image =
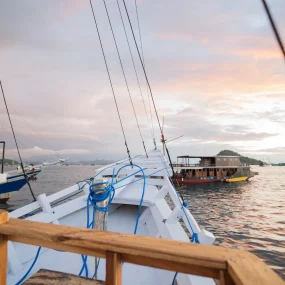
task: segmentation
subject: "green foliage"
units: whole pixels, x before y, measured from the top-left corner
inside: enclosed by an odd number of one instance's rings
[[[240,159],[241,163],[245,163],[251,165],[263,165],[264,163],[260,160],[255,159],[243,156],[236,152],[229,150],[222,150],[216,155],[225,156],[240,156]]]
[[[9,164],[10,165],[15,164],[19,164],[19,162],[14,160],[6,159],[4,159],[4,164]],[[2,159],[0,159],[0,164],[2,164]]]

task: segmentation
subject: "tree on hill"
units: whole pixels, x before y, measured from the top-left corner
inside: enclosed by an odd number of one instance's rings
[[[236,152],[229,150],[222,150],[216,155],[221,156],[239,156],[240,158],[241,163],[243,163],[251,165],[263,165],[264,163],[260,160],[243,156]]]

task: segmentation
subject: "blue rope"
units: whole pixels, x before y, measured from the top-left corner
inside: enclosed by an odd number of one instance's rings
[[[143,168],[136,164],[131,164],[133,165],[127,164],[129,165],[125,165],[119,168],[116,174],[116,178],[117,177],[120,171],[125,168],[129,166],[135,167],[139,168],[139,172],[142,172],[143,180],[143,186],[142,195],[140,200],[140,204],[139,204],[137,216],[136,221],[134,232],[134,234],[136,234],[139,220],[141,211],[142,203],[144,198],[146,183],[146,177]],[[124,178],[114,183],[115,185],[125,179]],[[129,184],[131,184],[130,182]]]
[[[134,180],[128,183],[115,188],[116,190],[120,188],[124,187],[137,182],[144,179],[144,177],[141,178],[137,179],[138,180]],[[160,169],[146,176],[145,177],[146,178],[148,178],[153,175],[165,169],[166,168],[161,168],[163,169]],[[117,182],[118,184],[121,180]]]
[[[123,166],[118,169],[114,176],[114,167],[113,170],[112,179],[111,183],[105,182],[101,182],[92,184],[89,189],[90,193],[87,200],[88,204],[87,208],[89,209],[89,202],[93,206],[93,210],[95,209],[101,211],[105,213],[104,218],[105,222],[106,213],[109,212],[110,206],[115,194],[115,189],[114,185],[115,185],[128,178],[142,171],[143,181],[144,179],[142,194],[139,205],[134,232],[136,234],[142,206],[143,201],[145,192],[146,182],[146,177],[143,169],[139,165],[133,164],[128,164]],[[114,177],[118,177],[121,170],[130,166],[139,168],[139,170],[121,179],[114,182]],[[108,203],[105,207],[100,207],[95,203],[101,202],[105,200],[109,198]],[[93,274],[92,279],[96,276],[100,263],[100,257],[98,263]],[[85,265],[87,266],[86,262],[87,258],[83,260],[83,265],[80,272],[82,274]],[[98,189],[94,190],[93,187],[99,186],[104,184],[106,187],[102,189]],[[87,223],[89,226],[89,210],[87,210]],[[125,185],[127,186],[133,182],[131,182]],[[103,223],[103,231],[104,229],[104,221]],[[93,221],[93,228],[94,226],[94,219]]]
[[[169,173],[168,168],[165,168],[169,177],[169,179],[172,185],[175,190],[175,192],[177,196],[179,203],[180,201],[181,209],[182,209],[185,216],[187,220],[189,226],[192,232],[191,242],[193,242],[200,243],[198,237],[198,235],[194,230],[191,224],[187,214],[185,208],[188,207],[189,203],[187,202],[182,203],[175,187]],[[161,157],[159,156],[162,162],[163,163],[164,163]]]
[[[200,243],[198,238],[198,234],[195,232],[194,231],[187,214],[186,215],[185,207],[186,209],[189,205],[189,202],[186,202],[186,201],[182,203],[175,187],[172,180],[167,167],[164,169],[166,169],[169,179],[172,185],[175,190],[176,196],[177,194],[178,201],[179,201],[181,205],[181,209],[182,209],[187,220],[189,226],[192,232],[191,242]],[[178,274],[178,272],[176,272],[173,279],[172,284],[173,285],[175,284],[175,280]],[[161,160],[163,159],[159,156]],[[163,161],[162,162],[163,164]]]
[[[36,255],[33,262],[30,267],[26,273],[15,285],[20,285],[27,277],[30,273],[36,263],[40,253],[41,247],[39,247],[37,251]]]
[[[109,211],[109,208],[112,201],[114,197],[115,193],[115,189],[113,185],[108,182],[98,182],[100,183],[95,183],[90,185],[89,190],[90,190],[90,194],[88,195],[88,199],[93,207],[97,210],[98,210],[105,213]],[[105,200],[109,199],[107,205],[103,207],[99,207],[97,204],[97,203],[105,201]],[[106,185],[106,187],[102,189],[94,189],[93,187],[99,186],[102,185],[102,186]]]
[[[178,272],[176,272],[173,279],[172,284],[173,285],[175,284],[175,280],[178,274]]]

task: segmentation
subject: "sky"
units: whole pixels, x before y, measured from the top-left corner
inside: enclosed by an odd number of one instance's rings
[[[163,130],[166,138],[170,140],[183,135],[183,137],[167,144],[173,160],[178,155],[214,155],[224,149],[234,150],[244,155],[273,162],[285,161],[285,65],[260,0],[220,1],[155,0],[137,0],[146,72],[150,82],[160,121],[164,118]],[[54,159],[56,151],[61,157],[68,157],[74,160],[119,159],[126,157],[124,141],[90,6],[89,0],[0,0],[0,75],[22,156],[25,161]],[[149,97],[143,72],[127,20],[122,0],[118,0],[126,27],[142,91],[142,98],[132,64],[116,0],[105,0],[108,10],[143,138],[148,150],[153,149],[151,123],[152,116],[156,143],[161,148],[159,129],[153,108],[149,108]],[[104,7],[103,0],[92,0],[128,145],[131,155],[137,155],[144,151]],[[7,142],[6,157],[18,159],[3,101],[0,97],[0,139]],[[285,2],[281,0],[267,0],[282,37],[285,42]],[[126,0],[135,35],[139,43],[139,37],[135,6],[135,0]]]

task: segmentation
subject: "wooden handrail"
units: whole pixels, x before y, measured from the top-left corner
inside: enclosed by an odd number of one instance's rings
[[[278,275],[253,254],[238,250],[220,247],[196,244],[129,234],[125,234],[102,231],[96,231],[88,229],[51,224],[11,218],[8,222],[8,216],[6,211],[0,211],[0,284],[6,284],[7,258],[7,240],[55,249],[88,255],[106,258],[106,285],[121,284],[121,263],[125,262],[185,273],[214,278],[220,280],[222,285],[232,284],[241,285],[271,284],[278,285],[285,284]]]

